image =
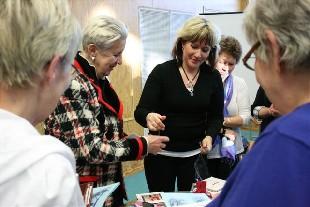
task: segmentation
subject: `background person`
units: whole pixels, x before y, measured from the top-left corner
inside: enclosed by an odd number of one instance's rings
[[[242,51],[240,42],[235,38],[231,36],[222,36],[220,43],[220,47],[221,47],[215,68],[220,72],[224,88],[224,120],[222,130],[222,135],[220,135],[216,138],[215,143],[212,149],[208,154],[208,168],[211,176],[226,180],[227,178],[239,161],[240,155],[244,150],[242,139],[240,131],[240,127],[249,123],[251,117],[250,110],[250,98],[248,92],[248,88],[243,78],[241,78],[232,74],[241,57]],[[222,136],[228,137],[234,144],[232,151],[233,153],[228,156],[221,152],[223,149]]]
[[[156,66],[150,74],[144,87],[141,98],[135,111],[135,119],[141,125],[148,128],[151,133],[158,133],[169,136],[170,140],[166,147],[165,151],[155,156],[149,154],[144,160],[145,172],[147,180],[149,191],[162,191],[169,192],[175,190],[175,183],[177,178],[177,186],[179,191],[190,191],[194,180],[194,163],[200,152],[200,146],[203,153],[205,153],[212,148],[212,139],[218,133],[223,121],[223,88],[220,75],[214,68],[217,49],[220,38],[219,33],[211,22],[201,17],[193,17],[186,21],[184,25],[179,32],[172,53],[173,59]],[[209,64],[205,64],[207,60]]]
[[[0,17],[0,28],[6,28],[1,30],[0,41],[0,129],[0,169],[0,206],[75,206],[79,207],[85,206],[75,173],[75,161],[72,151],[65,145],[53,137],[40,135],[34,126],[46,118],[56,106],[59,97],[70,81],[70,68],[80,40],[80,26],[71,14],[68,2],[61,0],[16,0],[12,1],[1,1]]]
[[[269,100],[265,93],[264,89],[260,86],[257,91],[255,99],[252,105],[251,106],[251,114],[257,122],[258,123],[260,123],[260,133],[262,133],[265,128],[274,120],[279,116],[280,116],[280,113]],[[248,151],[251,150],[255,142],[256,141],[250,141],[248,147]]]
[[[101,186],[117,182],[123,183],[123,178],[121,165],[120,161],[135,160],[141,159],[148,153],[156,153],[166,146],[163,143],[168,141],[168,137],[155,136],[141,137],[133,135],[127,138],[123,130],[123,122],[122,118],[123,106],[116,93],[111,86],[106,76],[108,76],[116,66],[122,64],[122,55],[125,45],[128,32],[124,24],[116,19],[105,16],[99,16],[92,19],[86,26],[83,33],[83,40],[82,42],[83,50],[77,53],[74,61],[73,76],[70,86],[61,97],[56,109],[45,122],[45,127],[46,133],[54,135],[69,146],[75,154],[77,165],[77,172],[83,179],[94,178],[92,176],[97,176],[97,185]],[[105,206],[112,206],[119,207],[123,205],[123,198],[127,198],[124,186],[120,185],[112,195],[105,201]]]
[[[251,151],[247,155],[238,165],[228,179],[221,193],[208,207],[220,206],[231,207],[262,207],[279,207],[288,206],[293,207],[308,206],[310,199],[308,193],[310,189],[310,165],[309,161],[310,153],[310,83],[310,56],[309,52],[310,44],[310,0],[297,0],[293,1],[287,0],[256,0],[254,6],[247,11],[244,21],[246,35],[253,46],[244,59],[245,66],[254,70],[254,65],[249,65],[247,60],[254,52],[256,57],[255,64],[256,79],[265,91],[267,96],[282,115],[271,123],[263,132],[257,140]]]
[[[255,99],[252,105],[251,106],[251,113],[254,118],[258,120],[262,120],[261,123],[260,128],[260,132],[262,132],[273,120],[279,116],[280,116],[280,112],[274,108],[274,106],[269,100],[265,93],[264,89],[260,86],[257,91]]]

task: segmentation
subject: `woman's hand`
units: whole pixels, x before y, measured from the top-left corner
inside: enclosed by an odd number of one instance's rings
[[[212,138],[211,136],[207,136],[202,140],[201,145],[201,153],[203,154],[207,154],[210,150],[211,152],[212,146]]]
[[[147,124],[148,129],[151,131],[158,131],[165,130],[165,126],[162,121],[166,119],[166,116],[163,116],[157,113],[149,113],[146,118]]]
[[[273,104],[271,104],[271,106],[269,108],[269,112],[271,116],[276,117],[280,116],[281,115],[280,111],[279,111],[275,108]]]
[[[147,141],[148,145],[148,153],[155,154],[156,154],[166,147],[166,145],[165,143],[169,141],[169,138],[166,136],[149,135],[148,136],[144,136],[144,137]]]
[[[228,138],[232,141],[235,141],[236,136],[237,138],[237,133],[234,131],[230,129],[226,129],[225,132],[224,136]]]

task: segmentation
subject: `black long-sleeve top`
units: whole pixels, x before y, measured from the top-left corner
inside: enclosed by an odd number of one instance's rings
[[[270,107],[272,103],[269,100],[265,93],[265,92],[262,87],[259,87],[259,88],[256,95],[255,99],[252,105],[251,106],[251,114],[253,117],[253,111],[255,107],[260,106]],[[260,128],[260,132],[261,132],[266,128],[269,123],[273,121],[276,117],[270,116],[269,117],[263,118],[261,124]]]
[[[155,112],[168,117],[163,121],[165,125],[165,131],[161,131],[160,135],[167,135],[171,140],[167,143],[166,150],[173,151],[187,151],[199,148],[199,143],[208,135],[214,138],[222,126],[223,118],[223,107],[224,97],[223,86],[219,72],[213,69],[204,62],[200,67],[200,73],[198,78],[194,87],[193,97],[184,84],[181,75],[179,71],[179,67],[175,59],[163,63],[156,66],[150,74],[143,89],[142,95],[135,111],[135,118],[138,123],[146,128],[146,117],[148,113]]]

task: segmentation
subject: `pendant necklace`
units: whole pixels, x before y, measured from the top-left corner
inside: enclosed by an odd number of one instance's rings
[[[181,64],[181,67],[188,81],[186,85],[186,87],[190,93],[191,97],[192,96],[194,95],[193,91],[194,93],[194,83],[193,83],[198,75],[200,71],[199,68],[197,72],[191,80],[189,78],[186,72],[185,71],[185,70]]]

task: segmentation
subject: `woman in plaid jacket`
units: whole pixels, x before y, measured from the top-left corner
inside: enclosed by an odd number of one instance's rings
[[[77,53],[73,66],[73,75],[71,83],[69,87],[61,97],[56,109],[45,122],[45,132],[53,135],[71,147],[75,155],[76,159],[77,171],[80,177],[89,176],[97,176],[97,185],[101,186],[117,182],[121,182],[120,187],[105,201],[105,206],[123,206],[123,198],[127,198],[123,182],[122,170],[120,161],[135,160],[141,159],[148,153],[156,154],[160,150],[165,147],[164,143],[168,141],[168,137],[156,136],[141,137],[133,135],[128,137],[123,131],[122,115],[123,111],[123,106],[116,93],[111,86],[106,76],[108,76],[115,66],[122,64],[122,53],[124,49],[128,32],[124,24],[115,19],[105,16],[100,16],[91,20],[84,30],[83,39],[83,51]]]

